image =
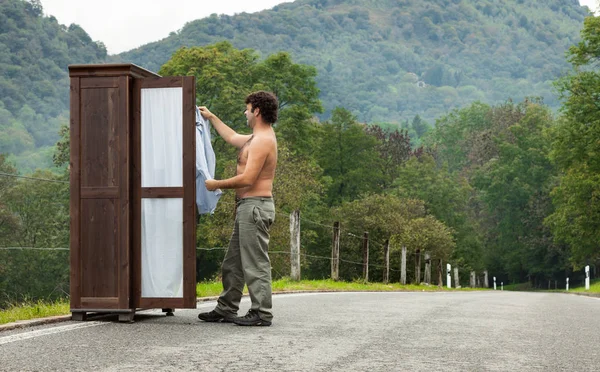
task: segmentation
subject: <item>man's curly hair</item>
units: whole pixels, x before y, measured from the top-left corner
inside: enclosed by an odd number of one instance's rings
[[[255,108],[259,108],[261,116],[266,123],[273,124],[277,121],[278,117],[278,101],[275,95],[272,93],[264,91],[259,91],[249,94],[245,101],[246,104],[250,104],[253,112]]]

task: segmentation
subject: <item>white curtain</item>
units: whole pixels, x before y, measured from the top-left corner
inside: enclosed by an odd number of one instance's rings
[[[142,187],[183,187],[182,132],[183,115],[182,102],[182,88],[153,88],[141,90],[141,117]],[[142,297],[183,298],[183,199],[166,198],[164,199],[142,199]]]
[[[154,88],[154,89],[141,89],[141,131],[142,141],[141,145],[142,161],[142,187],[183,187],[182,130],[183,117],[182,100],[182,88]]]
[[[183,298],[183,199],[167,198],[163,199],[142,199],[142,297],[177,298]]]

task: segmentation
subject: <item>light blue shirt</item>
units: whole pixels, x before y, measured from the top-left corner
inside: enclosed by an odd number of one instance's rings
[[[213,213],[222,194],[220,189],[213,191],[207,191],[205,184],[205,180],[210,179],[214,179],[216,160],[215,154],[212,145],[211,140],[210,125],[208,121],[203,118],[198,108],[196,106],[196,201],[199,214]]]

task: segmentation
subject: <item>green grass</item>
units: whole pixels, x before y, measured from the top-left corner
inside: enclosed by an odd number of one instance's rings
[[[205,282],[197,283],[196,287],[196,291],[197,297],[205,297],[218,296],[221,292],[223,288],[221,282],[215,282]]]
[[[588,291],[585,290],[585,285],[584,285],[570,289],[570,291],[577,292],[599,293],[600,293],[600,279],[590,280],[590,290]]]
[[[526,282],[524,283],[512,284],[504,286],[504,290],[511,291],[535,291],[538,289],[533,288],[531,284],[532,283]],[[501,285],[497,281],[497,290],[501,290]],[[492,283],[492,287],[493,289],[493,285]]]
[[[273,292],[284,291],[437,291],[441,290],[448,291],[455,291],[458,289],[447,289],[445,286],[440,288],[436,285],[424,286],[426,285],[401,285],[397,283],[384,284],[382,283],[366,283],[358,281],[351,282],[335,281],[329,279],[321,280],[304,280],[297,282],[288,278],[273,281],[272,286]],[[198,297],[218,296],[222,290],[222,286],[220,282],[204,282],[197,284],[197,293]],[[478,288],[462,288],[458,290],[464,291],[483,290]],[[247,294],[247,288],[245,288],[243,293]]]
[[[66,315],[70,313],[70,305],[67,299],[62,301],[50,302],[39,301],[35,302],[27,302],[19,304],[11,305],[8,309],[0,310],[0,325],[17,321],[34,319],[59,315]]]
[[[526,282],[527,283],[522,283],[507,285],[503,286],[505,290],[514,291],[536,291],[553,292],[566,292],[564,287],[557,289],[552,288],[548,290],[543,288],[533,288],[530,283]],[[585,288],[585,284],[577,287],[570,286],[569,291],[570,292],[598,293],[600,293],[600,279],[591,280],[590,289],[586,291]],[[500,290],[500,284],[496,287]],[[554,285],[554,282],[551,283]]]
[[[289,291],[441,291],[457,291],[457,289],[447,289],[445,286],[440,288],[436,285],[424,286],[426,285],[402,285],[395,283],[386,284],[380,283],[365,283],[360,281],[348,282],[328,280],[304,280],[297,282],[293,281],[288,278],[273,281],[272,288],[274,292]],[[42,301],[32,302],[30,301],[13,305],[4,310],[0,310],[0,324],[4,324],[19,321],[59,315],[68,315],[70,312],[70,306],[68,300],[53,302],[46,302]],[[196,290],[198,298],[217,296],[222,292],[222,286],[221,282],[205,282],[197,284]],[[459,291],[483,290],[481,289],[463,288]],[[247,288],[243,291],[247,295]]]

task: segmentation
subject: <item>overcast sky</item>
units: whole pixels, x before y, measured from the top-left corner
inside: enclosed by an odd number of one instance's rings
[[[109,54],[116,54],[167,37],[170,32],[180,30],[187,22],[206,17],[214,13],[231,15],[244,12],[249,13],[271,8],[278,4],[292,1],[274,0],[170,0],[157,2],[146,0],[41,0],[46,15],[53,15],[62,24],[68,25],[75,23],[81,26],[90,36],[95,41],[102,41],[106,46]],[[581,4],[596,10],[598,0],[580,0]]]

